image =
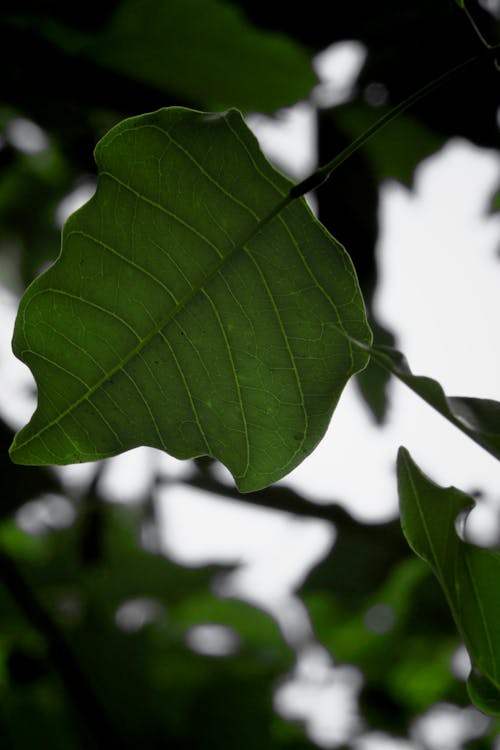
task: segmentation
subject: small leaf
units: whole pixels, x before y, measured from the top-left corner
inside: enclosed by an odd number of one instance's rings
[[[276,207],[285,204],[291,184],[266,161],[238,112],[215,115],[174,107],[127,120],[113,128],[95,148],[100,180],[94,198],[70,218],[64,228],[61,256],[26,292],[19,309],[13,343],[14,352],[33,370],[39,390],[38,407],[30,422],[15,438],[10,455],[17,464],[60,464],[101,459],[142,444],[164,449],[180,459],[210,454],[231,470],[241,491],[258,490],[282,477],[309,455],[323,435],[347,378],[365,366],[369,355],[351,340],[369,343],[371,336],[354,269],[343,247],[314,218],[303,200],[295,200],[275,216]]]
[[[495,457],[500,460],[500,403],[490,399],[483,399],[467,397],[447,397],[440,384],[432,378],[414,375],[410,369],[404,355],[391,347],[376,346],[369,348],[372,359],[380,365],[391,372],[454,425]]]
[[[482,711],[499,714],[500,697],[500,553],[465,543],[457,535],[455,525],[457,517],[474,506],[473,498],[454,488],[441,488],[421,472],[405,449],[401,447],[398,458],[398,476],[402,529],[413,551],[428,563],[439,580],[458,629],[468,649],[473,666],[468,685],[471,698]]]
[[[464,0],[454,0],[461,9],[465,9],[465,5]]]

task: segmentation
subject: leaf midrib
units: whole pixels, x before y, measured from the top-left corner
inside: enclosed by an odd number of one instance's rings
[[[194,286],[182,297],[177,301],[173,309],[152,328],[149,334],[141,338],[137,332],[127,324],[130,329],[139,340],[136,346],[112,368],[108,371],[92,386],[87,388],[85,393],[49,422],[27,439],[12,446],[11,456],[42,436],[75,410],[83,403],[90,400],[93,395],[107,382],[115,375],[125,370],[126,365],[132,360],[158,335],[162,332],[195,295],[203,291],[210,282],[239,251],[245,251],[260,268],[260,264],[247,247],[248,242],[252,239],[293,200],[287,196],[280,200],[272,210],[254,226],[245,239],[233,246],[226,255],[222,255],[217,247],[219,262],[198,286]],[[121,181],[116,180],[139,197],[166,212],[175,219],[180,220],[177,216],[160,205],[147,199],[140,193]],[[140,271],[146,273],[158,284],[165,287],[160,280],[137,264],[133,264]],[[55,289],[47,289],[40,293],[59,292]],[[186,227],[193,229],[188,223],[181,221]],[[202,437],[207,444],[206,437],[202,431]],[[88,236],[94,243],[97,238]],[[252,155],[247,151],[249,156],[255,165]],[[162,445],[164,439],[159,435]],[[300,380],[297,382],[301,391]],[[111,173],[100,173],[105,176]],[[248,441],[248,434],[245,430],[246,437]],[[99,244],[103,245],[102,241],[98,240]],[[303,439],[307,433],[305,429]],[[217,185],[217,181],[211,180]],[[245,419],[243,412],[243,423]]]
[[[38,431],[22,442],[16,442],[11,449],[11,456],[37,439],[58,424],[82,404],[87,401],[108,381],[115,375],[123,370],[129,362],[141,352],[177,315],[191,300],[195,295],[202,291],[236,253],[242,250],[249,251],[245,246],[292,200],[287,196],[283,197],[268,214],[257,222],[245,239],[233,246],[226,255],[222,255],[217,247],[194,227],[177,215],[133,188],[108,171],[100,171],[100,177],[107,176],[134,194],[140,199],[167,214],[193,232],[214,249],[220,261],[198,286],[194,286],[176,302],[174,307],[143,339],[132,329],[133,333],[139,338],[138,344],[123,358],[80,397]],[[163,128],[149,124],[138,128],[153,127],[161,132],[194,163],[204,176],[224,194],[241,207],[245,207],[252,216],[256,216],[252,209],[244,204],[229,192],[203,168],[195,158],[185,149]],[[242,146],[258,172],[263,176],[247,146],[231,126],[227,119],[223,120]],[[161,280],[137,264],[132,264],[146,274],[163,287]],[[266,177],[266,181],[273,185],[274,189],[283,196],[279,188]],[[126,132],[139,129],[129,127]],[[99,239],[98,244],[105,245]],[[46,289],[46,293],[54,290]],[[206,438],[202,432],[202,436],[206,442]],[[94,242],[97,238],[91,237]],[[106,245],[106,250],[111,248]]]
[[[411,469],[411,465],[406,454],[404,458],[406,472],[417,510],[431,554],[438,579],[440,580],[442,586],[447,600],[458,627],[460,620],[454,599],[447,584],[443,569],[440,564],[439,560],[430,531],[426,521],[425,514],[421,505],[418,492],[416,486]]]
[[[483,604],[477,588],[476,581],[470,566],[470,562],[469,557],[465,550],[464,555],[465,566],[468,575],[472,591],[476,600],[480,618],[479,618],[483,628],[490,657],[490,662],[493,669],[493,674],[489,676],[491,677],[498,688],[499,687],[498,674],[498,665],[493,644],[492,638],[488,624],[488,619],[485,615]],[[488,672],[490,670],[484,670]]]
[[[202,283],[197,286],[193,286],[191,290],[181,298],[169,312],[145,337],[141,338],[136,346],[131,349],[129,353],[104,375],[78,399],[60,413],[52,420],[22,443],[17,443],[13,446],[12,455],[18,450],[25,447],[55,426],[91,397],[110,379],[119,372],[153,340],[177,315],[191,300],[197,294],[202,291],[236,253],[244,249],[248,241],[245,237],[245,241],[234,246],[226,255],[221,257],[219,264],[206,276]],[[261,220],[259,230],[267,223],[267,218]],[[254,228],[251,233],[251,238],[257,233]],[[47,293],[55,290],[47,289]]]

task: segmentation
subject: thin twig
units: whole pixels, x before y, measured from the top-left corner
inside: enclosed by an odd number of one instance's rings
[[[416,103],[451,80],[468,67],[478,62],[482,57],[474,56],[457,65],[422,87],[381,117],[331,160],[326,164],[319,168],[311,175],[293,187],[289,194],[292,199],[300,197],[317,188],[327,181],[338,167],[383,128]]]
[[[493,62],[496,69],[500,72],[500,64],[495,53],[499,50],[499,45],[490,45],[482,33],[467,5],[466,0],[463,0],[463,4],[462,7],[467,18],[487,54],[492,56]]]

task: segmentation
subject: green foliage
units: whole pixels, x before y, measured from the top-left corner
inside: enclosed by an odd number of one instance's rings
[[[71,28],[48,26],[45,31],[48,37],[63,48],[160,90],[182,96],[183,101],[202,102],[208,109],[221,110],[231,106],[247,110],[274,111],[277,107],[287,105],[307,96],[315,81],[310,62],[301,47],[283,35],[254,28],[245,20],[237,7],[220,0],[172,0],[160,4],[155,0],[128,0],[119,4],[105,28],[99,33],[75,33]],[[267,85],[262,86],[263,77]]]
[[[472,498],[453,488],[444,489],[435,484],[419,470],[405,449],[401,449],[398,458],[398,476],[402,527],[408,541],[413,550],[429,564],[441,584],[458,629],[464,639],[474,667],[469,683],[471,697],[480,709],[500,716],[500,600],[498,596],[498,581],[500,577],[500,553],[465,543],[458,536],[456,528],[460,515],[470,511],[474,505]]]
[[[390,408],[388,382],[396,376],[497,459],[500,451],[499,404],[483,399],[447,397],[438,382],[411,373],[392,333],[377,322],[372,303],[377,290],[378,197],[381,183],[389,177],[410,186],[419,162],[455,136],[498,151],[499,74],[486,56],[395,121],[348,160],[316,194],[321,225],[289,191],[291,183],[268,164],[236,112],[208,116],[194,110],[233,108],[269,112],[307,97],[314,83],[311,56],[333,43],[356,38],[367,47],[367,60],[347,103],[317,112],[320,163],[327,163],[398,102],[446,70],[479,52],[462,2],[379,0],[375,19],[371,0],[345,4],[332,23],[331,9],[319,0],[282,9],[264,0],[145,0],[118,0],[96,7],[6,0],[0,13],[0,58],[4,74],[0,107],[0,282],[17,293],[57,254],[59,239],[53,216],[59,201],[95,168],[91,155],[96,141],[100,173],[97,195],[66,224],[60,258],[26,292],[16,327],[16,350],[37,372],[39,403],[35,418],[14,441],[17,465],[7,459],[13,429],[0,420],[0,466],[5,487],[0,514],[0,746],[14,750],[125,748],[312,750],[303,725],[283,720],[273,709],[273,694],[308,648],[320,641],[336,661],[356,665],[364,681],[356,707],[368,738],[372,730],[415,740],[415,723],[434,703],[475,704],[486,713],[498,715],[498,554],[463,543],[455,533],[455,515],[472,502],[465,494],[436,487],[402,451],[400,463],[404,529],[412,546],[430,565],[412,556],[397,520],[375,525],[361,523],[332,501],[330,485],[318,507],[282,484],[242,495],[216,475],[212,458],[193,461],[182,480],[151,469],[150,490],[133,508],[112,508],[101,488],[99,467],[91,485],[64,486],[53,462],[101,458],[142,442],[165,447],[177,456],[214,455],[240,476],[247,460],[242,405],[247,419],[249,472],[237,480],[241,490],[263,487],[291,469],[320,440],[345,381],[368,362],[355,378],[376,422],[382,425]],[[213,576],[228,573],[220,565],[196,570],[183,568],[140,540],[161,524],[154,510],[158,484],[174,494],[178,485],[302,518],[321,518],[336,530],[333,548],[299,587],[315,633],[287,642],[274,621],[255,607],[214,595]],[[195,652],[188,636],[210,622],[235,636],[231,652],[217,657]],[[8,136],[17,116],[28,117],[46,130],[49,146],[39,154],[23,153]],[[462,638],[475,664],[466,687],[449,668]],[[71,529],[53,530],[49,492],[74,509]],[[498,718],[468,748],[490,750],[500,729]],[[470,2],[466,10],[480,13],[481,34],[498,39],[498,23]],[[381,110],[367,104],[373,81],[388,95]],[[19,530],[23,516],[39,521],[38,535]],[[345,742],[346,749],[365,743],[353,733]],[[316,690],[315,677],[299,671],[299,678]],[[376,344],[372,347],[362,299]]]
[[[441,593],[421,561],[407,557],[395,565],[382,585],[373,588],[357,607],[347,606],[344,598],[338,595],[334,584],[321,590],[311,591],[312,583],[307,583],[303,593],[319,638],[340,661],[357,664],[362,670],[365,679],[364,694],[385,694],[387,703],[400,705],[398,715],[392,717],[393,729],[401,733],[412,714],[425,711],[435,702],[444,697],[463,700],[465,690],[458,690],[449,666],[453,653],[458,646],[458,639],[447,616],[440,606]],[[425,625],[432,612],[433,638],[429,638]],[[340,566],[331,564],[330,573],[341,572]],[[383,675],[379,667],[382,661],[384,665]]]
[[[175,738],[178,743],[209,742],[223,720],[229,737],[235,742],[244,727],[243,747],[268,746],[266,736],[273,721],[271,710],[271,682],[291,665],[292,654],[280,638],[275,624],[262,612],[236,601],[221,601],[206,591],[215,569],[189,570],[170,563],[161,556],[138,548],[133,515],[93,504],[87,497],[87,508],[71,530],[45,536],[43,556],[27,547],[13,557],[70,646],[85,679],[90,681],[119,735],[124,747],[154,747]],[[63,688],[54,675],[44,641],[1,592],[2,641],[0,693],[2,700],[0,719],[6,747],[23,750],[32,743],[45,747],[89,747],[92,716],[68,722],[68,690],[79,688],[73,682]],[[192,652],[185,641],[187,629],[207,622],[238,629],[239,641],[236,655],[218,659]],[[89,513],[99,514],[99,553],[90,561],[86,553]],[[119,615],[120,607],[134,606],[145,613],[144,620]],[[5,564],[0,557],[0,569],[5,575]],[[26,723],[26,711],[35,719]],[[225,702],[218,707],[223,692]]]
[[[353,269],[344,250],[313,217],[303,201],[294,203],[269,222],[268,218],[286,195],[290,185],[265,161],[253,136],[235,111],[218,117],[175,107],[129,120],[114,128],[97,146],[96,159],[101,177],[96,196],[66,223],[61,258],[29,288],[20,308],[13,349],[37,374],[39,406],[29,426],[18,435],[10,454],[19,463],[52,464],[96,460],[142,444],[161,448],[182,459],[207,454],[228,465],[241,491],[260,489],[285,475],[313,449],[325,431],[346,379],[366,364],[367,356],[346,340],[346,335],[369,343],[370,335]]]

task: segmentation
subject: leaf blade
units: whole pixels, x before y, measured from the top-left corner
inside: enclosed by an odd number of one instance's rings
[[[439,382],[427,376],[414,375],[402,353],[390,347],[382,346],[374,346],[369,348],[372,359],[385,369],[392,373],[451,423],[496,458],[500,460],[500,403],[491,399],[484,399],[469,397],[448,397]]]
[[[475,503],[471,497],[452,487],[446,489],[438,486],[422,473],[404,448],[400,448],[398,456],[398,482],[403,532],[411,548],[430,565],[441,584],[457,627],[468,649],[473,665],[468,685],[470,697],[481,710],[500,716],[500,598],[497,593],[500,577],[500,553],[463,542],[456,533],[455,522],[460,513],[471,511]]]
[[[291,185],[266,162],[238,112],[216,116],[175,107],[128,120],[115,127],[95,148],[100,177],[95,197],[68,220],[63,232],[63,250],[57,262],[30,287],[19,309],[13,351],[35,371],[39,388],[39,406],[29,425],[16,436],[10,455],[17,462],[62,463],[106,457],[141,443],[161,448],[180,458],[209,454],[220,459],[232,472],[241,490],[257,489],[281,477],[308,454],[323,435],[346,379],[366,364],[368,354],[355,348],[348,338],[371,340],[355,274],[346,252],[311,215],[305,203],[296,201],[275,215]]]

